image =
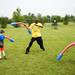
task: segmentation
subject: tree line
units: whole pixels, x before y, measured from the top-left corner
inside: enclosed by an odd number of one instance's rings
[[[66,15],[63,17],[62,17],[58,15],[49,16],[51,15],[42,16],[39,12],[39,15],[38,13],[36,17],[35,14],[34,14],[30,12],[26,15],[22,15],[21,13],[21,9],[18,8],[13,12],[12,17],[10,20],[8,17],[0,17],[0,28],[6,28],[8,23],[9,24],[12,22],[22,22],[29,23],[29,25],[36,19],[38,19],[41,23],[45,24],[43,23],[51,23],[55,18],[57,21],[58,22],[63,22],[66,26],[68,23],[69,22],[75,22],[75,16],[71,15]]]

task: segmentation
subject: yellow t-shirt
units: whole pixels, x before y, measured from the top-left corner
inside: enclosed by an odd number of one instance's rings
[[[34,24],[36,23],[32,23],[29,27],[32,31],[32,37],[40,37],[41,35],[41,30],[42,24],[40,23]],[[40,28],[40,26],[41,26],[41,27]]]

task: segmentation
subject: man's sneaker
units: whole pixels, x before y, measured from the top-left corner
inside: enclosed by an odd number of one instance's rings
[[[26,54],[30,53],[29,52],[29,49],[26,49],[25,55]]]
[[[25,54],[28,54],[29,52],[30,51],[26,51]]]
[[[45,51],[45,48],[43,48],[43,51]]]
[[[45,49],[42,50],[45,51]]]

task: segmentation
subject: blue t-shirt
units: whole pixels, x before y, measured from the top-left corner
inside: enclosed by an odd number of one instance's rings
[[[5,37],[3,34],[0,34],[0,41],[2,41],[6,38]]]

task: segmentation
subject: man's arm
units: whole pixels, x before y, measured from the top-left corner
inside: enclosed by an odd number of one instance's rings
[[[31,34],[31,30],[29,26],[28,27],[25,23],[19,22],[17,23],[21,25],[22,25],[27,29],[29,34]]]
[[[43,25],[40,23],[39,23],[35,24],[35,25],[41,28],[43,28]]]
[[[22,22],[18,22],[19,25],[23,25],[26,29],[30,30],[30,29],[26,24]]]
[[[35,25],[41,28],[43,28],[43,26],[41,26]]]

